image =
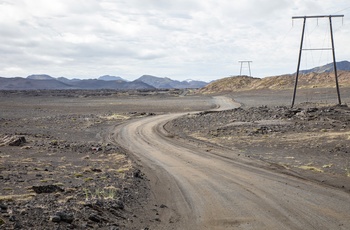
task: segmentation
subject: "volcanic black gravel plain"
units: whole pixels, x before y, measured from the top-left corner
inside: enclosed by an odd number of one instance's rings
[[[82,90],[0,91],[0,229],[161,229],[160,214],[169,207],[157,201],[157,194],[153,193],[147,176],[144,172],[143,165],[130,153],[108,138],[115,127],[131,120],[168,113],[185,113],[186,115],[169,122],[164,127],[171,136],[180,138],[185,141],[210,144],[211,148],[215,147],[236,149],[239,157],[249,158],[270,163],[269,170],[278,171],[350,192],[350,141],[350,109],[346,104],[350,102],[348,94],[344,93],[342,106],[337,104],[331,89],[314,89],[300,92],[300,100],[292,109],[289,104],[291,90],[277,91],[231,92],[224,95],[240,104],[241,107],[223,111],[212,111],[216,106],[211,99],[211,95],[196,94],[191,91],[176,90],[119,92],[111,90],[86,91]]]

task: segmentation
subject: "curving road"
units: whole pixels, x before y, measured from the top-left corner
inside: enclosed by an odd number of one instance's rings
[[[319,229],[350,229],[350,194],[333,188],[327,187],[295,177],[275,172],[264,167],[263,163],[240,157],[237,150],[231,150],[201,146],[179,139],[164,131],[163,126],[170,120],[183,114],[167,114],[132,121],[117,127],[110,138],[117,142],[136,156],[148,169],[148,175],[151,179],[153,191],[158,201],[170,208],[160,216],[161,221],[159,229]],[[219,105],[217,109],[226,109],[235,106],[231,100],[224,97],[216,97],[212,99]]]

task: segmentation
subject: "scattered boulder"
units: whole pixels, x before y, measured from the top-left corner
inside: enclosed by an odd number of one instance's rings
[[[133,172],[133,177],[143,179],[143,172],[142,174],[141,170],[138,169]]]
[[[53,222],[57,223],[61,221],[61,217],[56,215],[52,216],[51,216],[50,220]]]
[[[12,146],[20,146],[25,143],[26,143],[26,140],[24,136],[18,136],[16,135],[12,136],[8,135],[3,136],[5,137],[0,138],[0,146],[7,146],[5,145]]]
[[[95,152],[99,151],[102,151],[102,148],[101,147],[97,147],[93,146],[91,149],[93,151],[97,151]]]
[[[56,211],[55,215],[51,216],[51,218],[50,218],[52,222],[62,222],[60,221],[64,222],[69,223],[69,224],[73,222],[74,218],[73,214],[61,211],[57,212]]]
[[[65,190],[56,185],[44,185],[42,186],[32,186],[32,190],[33,189],[35,193],[39,194],[44,193],[63,192]]]
[[[90,220],[98,223],[101,222],[101,217],[95,214],[91,214],[88,219]]]
[[[112,208],[117,209],[123,210],[125,208],[124,204],[121,200],[117,200],[117,201],[112,207]]]
[[[7,206],[1,203],[0,204],[0,213],[6,213],[8,208]]]

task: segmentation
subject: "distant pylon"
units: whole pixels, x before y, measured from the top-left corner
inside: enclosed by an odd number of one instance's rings
[[[243,64],[247,64],[248,66],[249,72],[249,76],[251,76],[251,70],[250,63],[252,63],[252,61],[239,61],[240,65],[241,63],[240,68],[240,76],[242,76],[242,72]]]

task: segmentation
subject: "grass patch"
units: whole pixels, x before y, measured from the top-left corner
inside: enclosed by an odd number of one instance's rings
[[[17,200],[24,201],[32,199],[37,194],[33,193],[28,193],[30,194],[14,195],[6,195],[0,196],[0,201],[13,201]]]
[[[77,178],[79,178],[83,177],[83,174],[82,173],[76,173],[73,175]]]
[[[119,173],[124,173],[130,169],[125,168],[121,168],[116,171]]]
[[[309,170],[322,173],[325,172],[320,168],[315,167],[313,166],[307,165],[306,165],[299,166],[300,169]]]
[[[84,178],[84,181],[87,182],[92,181],[94,179],[90,177],[86,178]]]
[[[39,181],[42,183],[51,182],[55,180],[51,178],[47,178],[49,179],[43,179]]]
[[[65,185],[63,183],[59,182],[60,183],[56,183],[52,184],[54,185],[62,187]]]
[[[68,196],[63,199],[59,200],[58,199],[58,203],[63,204],[67,203],[75,199],[74,196]]]
[[[108,120],[126,120],[130,118],[129,116],[118,114],[111,114],[113,115],[102,117],[100,117]]]
[[[332,164],[326,164],[328,165],[323,165],[322,168],[330,168],[334,165]]]
[[[118,189],[112,186],[108,187],[106,187],[102,189],[97,189],[93,191],[92,191],[88,189],[84,189],[85,194],[85,198],[88,202],[88,200],[100,199],[104,199],[106,200],[111,199],[113,200],[117,198],[117,193]]]

